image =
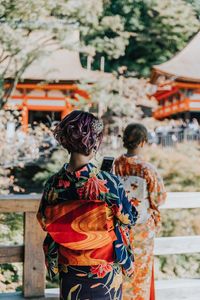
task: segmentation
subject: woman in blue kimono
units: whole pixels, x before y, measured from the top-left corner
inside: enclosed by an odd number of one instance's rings
[[[98,149],[102,139],[103,125],[96,117],[89,113],[80,111],[73,111],[62,120],[55,129],[54,135],[57,140],[71,154],[69,163],[64,164],[62,168],[47,181],[37,216],[42,228],[48,233],[44,243],[44,248],[47,268],[52,278],[58,271],[60,276],[60,299],[77,299],[84,300],[88,299],[117,300],[122,299],[122,272],[129,276],[133,275],[133,257],[130,246],[129,237],[129,228],[136,222],[137,212],[127,199],[122,185],[116,176],[107,172],[98,170],[90,161]]]

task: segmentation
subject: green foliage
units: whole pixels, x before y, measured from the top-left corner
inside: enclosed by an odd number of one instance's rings
[[[9,282],[17,282],[19,278],[18,273],[17,275],[17,271],[14,265],[8,264],[2,264],[0,268],[3,270],[2,274],[3,273],[6,271],[10,271],[10,278],[7,277],[6,280],[7,284]]]
[[[13,86],[17,83],[26,68],[36,59],[48,53],[48,46],[52,45],[52,41],[56,42],[58,47],[64,47],[68,49],[74,49],[94,56],[94,67],[99,69],[100,57],[105,55],[106,63],[106,70],[112,71],[123,65],[127,66],[129,71],[133,71],[144,76],[148,75],[151,66],[165,61],[185,46],[189,39],[196,33],[199,28],[198,16],[200,11],[199,0],[176,0],[176,4],[170,0],[97,0],[60,0],[56,1],[50,0],[33,0],[29,1],[23,0],[3,0],[0,4],[0,20],[1,24],[0,39],[0,83],[2,87],[5,79],[11,75],[15,78]],[[74,41],[72,37],[77,29],[80,33],[81,41]],[[2,97],[2,88],[0,88]]]
[[[131,77],[127,78],[122,75],[118,76],[112,75],[105,78],[91,85],[83,82],[79,85],[81,89],[86,90],[90,96],[90,99],[92,103],[97,105],[99,109],[98,108],[99,117],[101,117],[109,112],[119,117],[118,120],[122,117],[121,122],[125,123],[131,122],[133,117],[138,120],[141,119],[142,112],[139,106],[142,105],[149,107],[155,107],[155,104],[153,100],[150,101],[147,95],[152,86],[148,83],[146,79],[140,79]],[[85,109],[89,103],[84,99],[83,106],[80,108]],[[81,101],[77,102],[81,105]],[[79,97],[80,100],[82,99]]]
[[[0,214],[0,243],[11,243],[11,241],[15,244],[19,244],[23,242],[22,236],[23,232],[23,214],[21,213],[8,213],[4,214]]]
[[[185,2],[190,3],[193,7],[195,11],[198,18],[199,20],[200,18],[200,0],[185,0]]]
[[[115,15],[118,26],[124,29],[125,35],[120,35],[120,42],[115,44],[119,51],[115,51],[115,56],[111,55],[110,51],[107,47],[106,41],[116,34],[112,24],[108,26],[101,26],[100,31],[98,30],[92,34],[88,34],[85,38],[88,44],[94,44],[96,40],[97,54],[95,58],[97,62],[94,66],[98,67],[100,56],[105,56],[106,60],[106,70],[113,70],[123,65],[127,67],[129,71],[134,71],[143,76],[149,75],[150,67],[155,64],[159,64],[172,57],[175,53],[183,48],[188,41],[199,29],[199,22],[195,10],[191,4],[187,3],[183,0],[177,0],[176,2],[169,0],[124,0],[106,1],[104,8],[104,18],[110,18]]]
[[[157,147],[153,148],[151,147],[147,147],[145,153],[146,159],[153,162],[156,167],[160,169],[166,186],[168,191],[173,192],[199,192],[200,190],[199,179],[200,181],[200,171],[199,167],[200,161],[199,153],[200,147],[195,143],[192,144],[188,143],[183,144],[179,144],[174,148],[167,147],[165,148]]]
[[[48,163],[41,163],[40,166],[40,171],[34,175],[33,180],[35,184],[35,185],[42,186],[43,186],[47,179],[52,175],[58,171],[67,160],[68,162],[69,157],[68,153],[64,149],[60,149],[60,148],[52,154],[51,158]]]
[[[155,259],[155,269],[156,279],[160,279],[158,280],[164,279],[168,280],[174,278],[197,278],[198,280],[200,273],[200,261],[199,254],[183,254],[181,255],[156,256]]]
[[[0,265],[0,281],[1,293],[15,291],[22,291],[22,274],[23,272],[22,263],[15,263],[9,264],[5,263]]]

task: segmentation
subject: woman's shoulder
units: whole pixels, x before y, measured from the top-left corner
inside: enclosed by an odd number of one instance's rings
[[[157,169],[156,166],[149,162],[145,162],[144,160],[143,164],[143,168],[150,172],[151,173],[157,173]]]
[[[44,186],[44,190],[46,190],[53,186],[57,177],[57,173],[56,173],[52,175],[45,181]]]
[[[51,175],[46,181],[44,185],[45,189],[46,188],[50,186],[53,186],[59,177],[60,178],[62,176],[64,165],[61,169]]]
[[[107,184],[118,184],[116,185],[120,184],[120,180],[119,177],[114,174],[110,172],[104,171],[100,171],[99,174],[99,176],[103,179],[107,181]]]
[[[115,159],[114,164],[116,164],[124,162],[125,158],[124,154],[122,154],[116,158]]]
[[[119,180],[118,176],[117,176],[111,172],[104,171],[100,170],[99,173],[101,176],[109,180],[114,180],[119,181]]]
[[[142,166],[141,172],[142,176],[143,177],[149,181],[150,180],[154,180],[159,178],[160,176],[158,171],[156,167],[156,166],[149,162],[143,161]]]
[[[130,156],[122,155],[115,159],[115,165],[126,165],[130,166],[134,169],[135,169],[148,172],[156,172],[156,167],[152,164],[151,163],[146,161],[142,156]]]

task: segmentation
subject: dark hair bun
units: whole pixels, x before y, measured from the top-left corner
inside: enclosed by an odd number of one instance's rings
[[[136,149],[141,142],[146,141],[147,143],[148,139],[148,132],[145,126],[141,124],[137,123],[132,123],[127,126],[124,131],[123,140],[124,147],[128,149]]]
[[[54,131],[54,135],[56,139],[64,148],[68,150],[69,153],[74,152],[81,153],[85,155],[90,155],[91,150],[95,148],[97,144],[101,142],[103,134],[103,125],[101,121],[96,118],[93,114],[86,112],[75,110],[65,117],[57,126]]]

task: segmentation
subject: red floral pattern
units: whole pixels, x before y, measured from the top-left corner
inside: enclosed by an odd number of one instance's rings
[[[81,174],[86,171],[87,171],[87,166],[84,167],[80,170],[76,171],[75,174],[77,178],[80,178]]]
[[[92,274],[97,275],[98,278],[102,278],[106,276],[106,274],[112,271],[112,266],[108,264],[104,265],[100,264],[101,265],[93,266],[92,266],[90,270]]]
[[[59,179],[58,184],[59,189],[60,187],[67,188],[70,186],[70,181],[62,180],[64,179]]]
[[[98,198],[100,194],[100,193],[104,193],[104,194],[109,192],[109,190],[106,186],[107,181],[106,180],[102,180],[96,177],[98,176],[94,175],[89,178],[88,179],[84,186],[78,189],[77,190],[78,193],[80,197],[83,197],[87,199],[94,200]]]

